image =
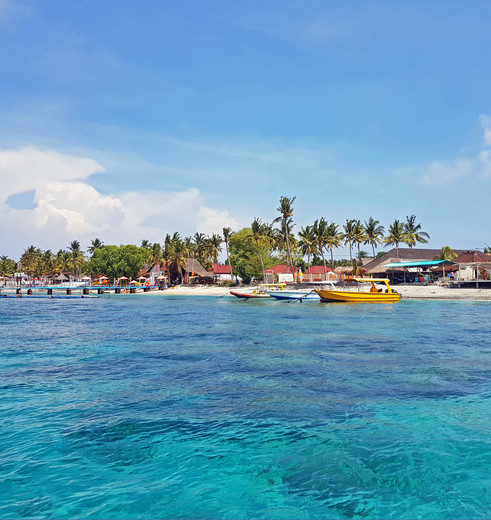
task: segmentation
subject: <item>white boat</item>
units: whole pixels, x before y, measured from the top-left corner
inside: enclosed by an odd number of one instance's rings
[[[295,300],[299,301],[308,300],[320,300],[320,297],[315,290],[324,289],[330,289],[334,290],[335,287],[333,281],[324,281],[322,282],[314,282],[303,284],[306,287],[287,289],[280,291],[266,291],[267,294],[272,297],[279,300]]]
[[[236,297],[241,299],[260,298],[269,298],[271,293],[281,292],[284,288],[285,284],[260,284],[255,287],[250,289],[234,291],[230,291],[230,294]]]

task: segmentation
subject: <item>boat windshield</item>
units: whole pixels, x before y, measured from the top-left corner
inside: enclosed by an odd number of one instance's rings
[[[379,293],[385,292],[389,293],[393,292],[388,282],[388,280],[384,279],[361,279],[353,278],[351,279],[346,279],[339,283],[338,283],[342,288],[343,291],[349,291]]]

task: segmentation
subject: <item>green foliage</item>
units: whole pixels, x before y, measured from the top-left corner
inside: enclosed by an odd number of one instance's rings
[[[433,260],[452,260],[458,256],[453,249],[449,246],[444,246],[441,251],[440,254],[434,257]]]
[[[110,279],[125,276],[132,279],[136,278],[139,272],[148,258],[148,249],[129,244],[120,246],[110,245],[94,250],[93,255],[88,265],[89,272],[93,275],[105,275]]]
[[[3,256],[1,257],[0,258],[0,274],[1,276],[12,275],[17,271],[17,265],[15,261],[11,259],[10,260],[7,256]]]
[[[421,224],[416,224],[416,217],[414,214],[406,217],[406,223],[403,224],[404,228],[404,241],[410,248],[414,247],[418,243],[427,243],[430,237],[428,233],[421,231]]]
[[[276,264],[276,258],[272,256],[270,246],[265,242],[261,244],[257,245],[252,232],[251,228],[243,228],[232,236],[229,241],[231,262],[234,268],[234,274],[238,275],[245,283],[249,282],[251,278],[262,279],[262,272],[261,259],[264,264],[265,269]]]

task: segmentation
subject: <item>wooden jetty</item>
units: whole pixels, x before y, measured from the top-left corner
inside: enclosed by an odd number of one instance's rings
[[[138,292],[148,292],[161,288],[158,286],[141,286],[137,287],[129,286],[110,286],[92,285],[90,286],[75,286],[71,287],[61,286],[36,286],[14,287],[0,287],[0,298],[61,298],[65,299],[76,298],[93,298],[100,295],[107,294],[135,294]]]
[[[451,282],[451,287],[456,288],[472,288],[487,289],[491,289],[491,280],[476,279],[474,280],[467,280],[463,281],[459,280],[455,280]]]

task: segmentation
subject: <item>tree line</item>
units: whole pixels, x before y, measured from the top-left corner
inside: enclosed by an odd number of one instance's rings
[[[0,257],[0,274],[4,276],[20,270],[33,277],[41,277],[66,272],[96,276],[103,274],[111,278],[127,277],[135,278],[143,266],[159,264],[172,267],[182,280],[187,260],[194,257],[208,270],[225,246],[226,260],[235,275],[247,281],[253,278],[261,278],[264,270],[278,263],[285,263],[293,273],[296,266],[304,269],[314,265],[323,265],[325,269],[339,265],[357,265],[362,258],[370,255],[361,249],[362,245],[369,245],[374,258],[378,245],[395,246],[398,255],[399,245],[405,244],[411,248],[420,243],[427,243],[430,235],[422,230],[414,215],[408,216],[405,221],[395,220],[386,231],[379,221],[371,217],[365,222],[355,219],[349,219],[341,226],[322,217],[311,224],[301,228],[296,236],[293,230],[295,225],[293,218],[295,197],[281,196],[277,210],[279,216],[270,223],[264,222],[259,218],[254,218],[250,226],[236,232],[225,226],[220,234],[206,235],[198,232],[191,236],[183,237],[177,232],[166,235],[162,243],[153,243],[144,239],[140,245],[106,245],[96,237],[85,253],[77,240],[72,241],[67,248],[54,253],[50,250],[43,251],[32,245],[25,250],[17,263],[4,256]],[[344,246],[349,248],[349,259],[334,260],[334,250]]]

